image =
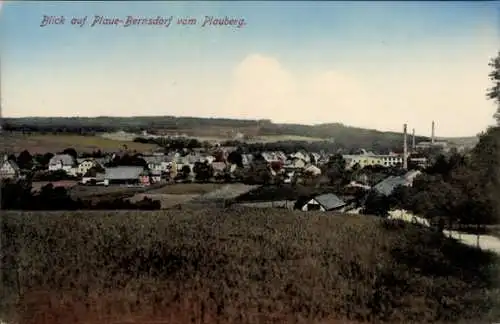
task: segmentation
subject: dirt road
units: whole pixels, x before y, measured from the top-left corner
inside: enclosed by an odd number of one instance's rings
[[[485,250],[489,250],[500,254],[500,239],[493,236],[487,235],[479,235],[479,247]],[[477,235],[464,233],[461,233],[457,231],[451,231],[445,230],[444,233],[448,236],[450,236],[460,241],[461,242],[470,246],[477,246]]]

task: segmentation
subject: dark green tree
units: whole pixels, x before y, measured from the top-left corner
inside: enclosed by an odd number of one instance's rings
[[[19,167],[24,170],[31,170],[33,166],[33,156],[26,150],[25,150],[21,152],[17,158],[17,161],[16,161]]]
[[[78,155],[75,149],[73,148],[65,148],[67,149],[63,150],[62,154],[66,154],[70,155],[74,158],[76,159],[78,156]]]
[[[496,119],[498,124],[500,124],[500,50],[496,57],[492,59],[489,63],[489,65],[492,69],[489,75],[489,77],[493,84],[492,87],[487,90],[487,97],[493,100],[497,105],[497,109],[494,115]]]

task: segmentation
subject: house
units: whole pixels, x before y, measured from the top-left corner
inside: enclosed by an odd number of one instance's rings
[[[309,163],[310,161],[310,156],[309,154],[305,152],[300,151],[291,155],[290,157],[292,160],[295,159],[303,160],[304,162]]]
[[[293,157],[290,161],[286,166],[287,169],[302,169],[306,167],[307,163],[305,160],[298,157]]]
[[[387,167],[403,166],[403,157],[402,155],[394,154],[390,154],[388,155],[380,155],[376,156],[380,159],[380,165]]]
[[[149,175],[146,175],[144,168],[140,166],[120,166],[114,167],[106,168],[104,174],[97,178],[102,178],[105,185],[116,184],[136,184],[134,185],[143,184],[149,184]]]
[[[424,141],[423,142],[419,142],[416,146],[416,149],[419,150],[427,150],[435,148],[435,149],[439,149],[444,151],[448,151],[449,150],[448,143],[443,141],[436,141],[432,142]]]
[[[68,154],[57,154],[50,159],[48,167],[49,171],[55,171],[62,170],[70,174],[76,173],[76,170],[74,168],[77,164],[76,159],[72,156]]]
[[[314,165],[308,165],[308,166],[304,168],[303,173],[306,174],[316,177],[321,175],[322,174],[321,169]]]
[[[91,168],[95,167],[100,166],[95,159],[77,159],[78,166],[76,170],[76,173],[81,175],[85,175]]]
[[[149,170],[153,171],[164,172],[168,172],[172,166],[172,162],[167,160],[169,159],[168,158],[164,156],[146,156],[142,159],[144,159],[148,165]]]
[[[150,170],[150,174],[151,182],[154,183],[158,183],[162,181],[162,175],[163,171],[156,170],[152,170],[151,172]]]
[[[422,172],[414,170],[408,172],[402,176],[390,176],[375,185],[373,188],[376,192],[382,195],[389,196],[393,192],[396,187],[401,186],[411,186],[414,179]]]
[[[252,154],[242,154],[242,161],[243,167],[249,167],[251,164],[254,158]]]
[[[217,178],[218,177],[222,177],[225,175],[227,166],[225,162],[213,162],[211,165],[213,172],[213,176]]]
[[[316,196],[298,200],[294,208],[304,211],[323,211],[321,212],[330,211],[340,211],[347,205],[344,201],[334,194],[330,193],[326,193],[328,194],[323,194]]]
[[[410,157],[409,160],[409,162],[421,168],[425,168],[429,166],[429,162],[427,158],[425,157]]]
[[[403,209],[397,209],[393,210],[389,210],[387,219],[391,219],[395,220],[396,219],[401,220],[415,224],[421,225],[423,226],[430,227],[430,222],[426,219],[413,214]]]
[[[378,183],[373,187],[373,190],[382,195],[387,196],[391,195],[395,188],[399,186],[405,186],[407,182],[405,178],[401,176],[390,176]]]
[[[6,155],[0,167],[0,179],[15,179],[19,178],[20,174],[20,169],[16,162],[11,160],[8,160]]]
[[[273,162],[284,162],[283,157],[274,152],[261,152],[260,154],[255,157],[258,159],[263,160],[268,163],[270,164]]]
[[[382,160],[377,157],[369,155],[361,154],[357,155],[343,155],[343,157],[346,162],[346,167],[349,169],[355,166],[355,165],[359,165],[362,169],[363,168],[369,165],[380,165],[382,164]]]
[[[310,154],[310,161],[312,164],[316,164],[316,165],[320,163],[322,156],[318,153],[313,152],[311,153]]]

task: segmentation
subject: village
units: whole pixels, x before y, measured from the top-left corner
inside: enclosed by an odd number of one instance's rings
[[[115,153],[97,152],[77,152],[70,147],[62,152],[49,152],[43,155],[32,156],[29,152],[23,150],[18,156],[5,154],[0,169],[0,177],[9,181],[28,181],[35,195],[48,185],[52,188],[62,187],[71,192],[85,193],[84,197],[98,196],[104,200],[108,191],[115,200],[117,190],[124,194],[119,198],[136,200],[140,198],[159,200],[162,209],[177,207],[187,203],[207,204],[213,202],[224,205],[233,204],[249,207],[263,207],[357,213],[363,210],[368,194],[372,192],[388,197],[399,186],[411,186],[414,179],[433,163],[435,156],[429,153],[431,149],[440,154],[447,154],[449,150],[446,143],[435,141],[433,124],[431,141],[416,144],[414,133],[409,146],[405,124],[402,142],[402,153],[379,154],[361,148],[358,154],[335,154],[300,150],[287,154],[282,151],[245,152],[241,147],[224,146],[218,143],[209,148],[180,148],[174,149],[162,148],[149,152],[138,152],[124,148]],[[196,197],[191,194],[203,185],[214,189]],[[173,188],[180,188],[175,196],[170,194]],[[147,131],[140,136],[148,137]]]

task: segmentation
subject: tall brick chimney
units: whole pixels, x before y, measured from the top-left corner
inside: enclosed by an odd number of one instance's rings
[[[415,151],[416,147],[415,131],[414,127],[412,130],[412,151]]]
[[[435,142],[435,123],[436,122],[432,121],[431,139],[431,143],[434,144]]]
[[[403,126],[403,135],[404,139],[403,148],[403,168],[406,169],[408,168],[407,163],[408,156],[407,137],[407,126],[406,122]]]

